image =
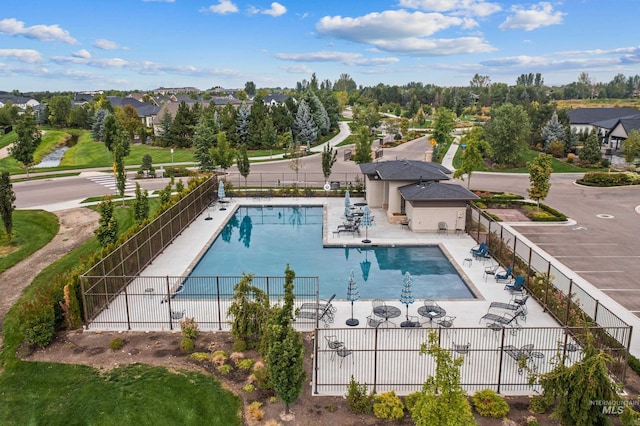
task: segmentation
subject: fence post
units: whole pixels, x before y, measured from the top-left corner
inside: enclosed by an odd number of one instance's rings
[[[374,389],[376,388],[377,384],[377,366],[378,344],[378,334],[379,330],[377,326],[373,329],[374,331],[374,360],[373,364],[374,369],[373,374],[374,372],[373,385]]]
[[[313,392],[314,394],[318,394],[318,352],[319,330],[320,331],[317,327],[313,335],[317,337],[314,340],[314,359],[313,357],[314,370],[313,375],[314,373],[314,387]]]
[[[503,352],[504,346],[505,332],[506,328],[502,327],[501,332],[501,339],[500,348],[499,361],[498,378],[497,389],[497,393],[500,393],[501,384],[502,380],[502,374],[503,360],[504,350]]]
[[[222,330],[221,310],[220,289],[219,280],[219,276],[215,276],[216,282],[216,286],[218,314],[218,318],[219,330]]]
[[[513,256],[512,263],[512,264],[515,269],[516,259],[516,253],[517,241],[517,237],[514,234]]]
[[[565,317],[565,325],[569,325],[569,320],[571,301],[571,292],[573,283],[573,279],[571,277],[569,280],[569,287],[567,297],[567,305]]]
[[[130,319],[130,314],[128,297],[127,286],[124,287],[125,304],[126,308],[127,326],[127,330],[131,330]]]
[[[548,296],[550,281],[550,276],[551,264],[552,263],[548,262],[547,272],[545,282],[544,297],[544,301],[543,312],[547,312],[548,300]]]
[[[171,300],[170,287],[169,276],[166,276],[166,294],[167,294],[166,298],[168,306],[169,322],[169,326],[170,330],[173,330],[173,324],[171,316]]]

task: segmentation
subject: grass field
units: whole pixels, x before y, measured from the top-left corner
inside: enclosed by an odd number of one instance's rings
[[[22,340],[19,329],[18,310],[21,302],[50,289],[58,276],[74,269],[99,248],[95,237],[43,270],[28,287],[6,316],[3,326],[3,350],[0,356],[2,363],[0,370],[0,425],[120,425],[124,424],[185,425],[202,425],[204,419],[211,425],[241,425],[241,400],[221,387],[219,382],[206,375],[189,372],[171,372],[164,368],[141,365],[118,367],[107,372],[84,366],[36,362],[23,362],[17,358],[16,353]],[[50,213],[17,211],[15,222],[17,238],[23,247],[41,246],[57,232],[57,218]],[[122,234],[133,224],[133,209],[117,207],[114,211]],[[152,213],[159,207],[158,199],[149,199]],[[29,256],[25,251],[21,251],[17,258]]]
[[[0,274],[20,261],[26,258],[49,242],[58,233],[59,225],[57,216],[51,213],[39,210],[16,210],[13,214],[13,237],[10,243],[8,240],[3,227],[0,231]]]
[[[593,99],[571,100],[564,100],[552,101],[557,105],[558,109],[594,108],[597,107],[619,107],[640,108],[640,99],[636,98],[632,98],[630,99]]]

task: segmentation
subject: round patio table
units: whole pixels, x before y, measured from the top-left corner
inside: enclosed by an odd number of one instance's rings
[[[385,305],[374,307],[373,312],[378,317],[384,318],[384,322],[390,322],[390,319],[398,317],[401,315],[401,310],[395,306]]]
[[[434,318],[440,318],[446,315],[446,310],[438,305],[426,305],[418,308],[418,314],[429,319],[430,325],[431,325]]]

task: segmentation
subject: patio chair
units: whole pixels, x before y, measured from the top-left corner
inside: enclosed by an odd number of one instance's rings
[[[344,343],[338,340],[336,335],[324,335],[325,339],[327,343],[328,348],[332,350],[331,357],[331,359],[334,359],[335,355],[335,351],[340,348],[343,347]]]
[[[385,304],[385,302],[381,299],[373,299],[372,302],[372,307],[374,311],[378,307],[386,305]]]
[[[470,253],[473,255],[478,252],[482,250],[487,246],[485,242],[484,241],[477,245],[477,246],[470,249]]]
[[[495,275],[498,271],[500,268],[500,264],[498,263],[495,264],[484,268],[484,270],[483,279],[486,281],[488,275],[492,275],[495,276]]]
[[[310,302],[306,302],[301,305],[299,309],[302,310],[324,310],[329,304],[332,313],[334,313],[338,310],[331,303],[336,296],[335,292],[327,301],[320,301],[320,303]]]
[[[512,314],[506,313],[502,315],[491,313],[487,313],[481,317],[480,322],[485,321],[490,322],[501,325],[505,327],[519,327],[518,318],[523,318],[523,320],[526,320],[526,315],[522,309],[518,309]]]
[[[171,310],[170,314],[172,320],[178,320],[182,319],[185,314],[185,310],[184,309],[180,311],[176,310]]]
[[[334,315],[333,311],[334,307],[330,302],[322,309],[302,310],[298,310],[296,317],[298,319],[308,319],[322,321],[326,328],[329,324],[334,322]]]
[[[448,234],[448,226],[446,222],[439,222],[438,225],[438,234]]]
[[[439,327],[448,328],[452,328],[454,324],[454,321],[456,317],[454,316],[445,315],[440,319],[436,319],[436,323]]]
[[[374,328],[376,328],[380,326],[380,325],[384,320],[372,314],[372,315],[367,316],[367,326]]]
[[[524,276],[520,275],[518,275],[513,283],[514,284],[509,284],[505,285],[504,289],[513,292],[518,292],[522,291],[524,286],[525,280]]]
[[[528,295],[521,299],[518,299],[518,303],[491,302],[489,310],[494,309],[504,309],[506,310],[517,311],[518,309],[522,309],[526,315],[527,311],[526,302],[529,296]]]
[[[469,341],[467,344],[457,344],[454,342],[452,342],[452,350],[457,353],[464,356],[470,364],[469,353],[471,345]]]
[[[489,251],[489,247],[486,245],[479,250],[475,252],[472,252],[473,257],[476,259],[486,258]]]
[[[343,347],[338,348],[335,353],[341,358],[340,360],[340,364],[339,368],[341,368],[345,357],[352,355],[352,351],[343,346]],[[353,358],[352,359],[352,363],[354,363]]]
[[[495,274],[495,278],[496,282],[507,281],[511,280],[513,269],[512,267],[508,267],[507,269],[502,272],[496,272]]]
[[[533,344],[523,345],[520,349],[512,345],[507,345],[503,347],[503,351],[509,356],[517,362],[518,368],[518,374],[522,374],[523,371],[526,364],[532,357],[534,346]],[[534,370],[537,369],[534,365]]]

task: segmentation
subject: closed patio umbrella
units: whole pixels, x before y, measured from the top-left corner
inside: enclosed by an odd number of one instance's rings
[[[361,219],[360,222],[360,226],[364,227],[365,229],[365,239],[361,241],[367,244],[372,242],[368,239],[368,228],[372,225],[371,214],[370,210],[368,206],[365,206],[363,210],[363,214]]]
[[[409,304],[414,303],[414,298],[412,292],[412,279],[410,273],[406,272],[403,280],[403,284],[401,292],[400,301],[401,303],[406,305],[407,312],[406,317],[406,321],[409,322],[408,308]]]
[[[226,210],[225,205],[226,204],[222,204],[223,202],[222,200],[225,198],[226,194],[225,195],[224,182],[222,181],[219,182],[218,193],[218,197],[220,204],[221,202],[221,206],[220,210]]]
[[[345,201],[344,199],[345,204],[345,208],[344,213],[345,217],[349,217],[351,213],[351,209],[350,196],[348,189],[346,192],[345,190]]]
[[[345,322],[349,326],[356,326],[360,323],[358,319],[353,318],[353,302],[359,300],[360,297],[355,278],[353,269],[351,270],[349,275],[347,291],[347,298],[351,303],[351,317]]]

